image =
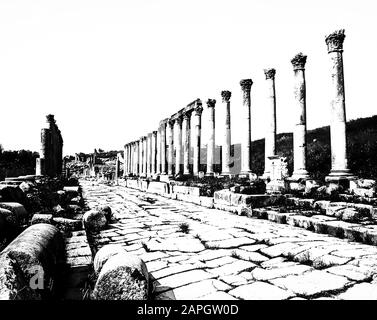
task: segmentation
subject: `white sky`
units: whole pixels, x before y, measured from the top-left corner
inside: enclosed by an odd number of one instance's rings
[[[0,0],[0,142],[7,149],[27,149],[39,151],[40,130],[48,113],[54,114],[64,139],[64,155],[80,151],[89,152],[96,148],[121,150],[124,144],[157,129],[160,120],[169,116],[195,99],[215,98],[218,102],[216,108],[216,140],[220,143],[223,108],[219,92],[226,89],[231,91],[232,143],[240,142],[239,117],[242,97],[239,81],[244,78],[252,78],[254,82],[251,90],[252,108],[252,139],[264,137],[265,80],[263,68],[276,67],[277,120],[278,132],[292,131],[294,120],[291,116],[293,71],[290,59],[300,51],[308,55],[306,69],[307,91],[307,121],[309,129],[329,124],[329,61],[324,39],[327,34],[339,28],[347,30],[344,49],[347,119],[376,115],[375,78],[377,69],[376,10],[373,0],[339,1],[265,0],[261,1],[241,0],[192,0],[188,1],[160,0],[117,1],[113,0],[45,0]],[[206,111],[203,115],[204,144],[206,135]]]

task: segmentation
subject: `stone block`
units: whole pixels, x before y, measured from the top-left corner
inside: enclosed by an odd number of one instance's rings
[[[27,218],[28,218],[28,214],[24,206],[18,203],[12,202],[0,202],[0,208],[8,210],[12,213],[12,217],[9,217],[5,219],[15,225],[20,225],[26,222]]]
[[[31,224],[44,223],[52,224],[53,222],[53,215],[51,214],[34,214],[31,221]]]
[[[159,182],[153,181],[149,183],[148,188],[148,192],[160,194],[164,194],[169,193],[169,184],[165,182]]]
[[[1,263],[6,264],[0,266],[0,273],[13,268],[12,262],[17,265],[17,270],[12,278],[6,278],[8,285],[0,286],[0,297],[4,294],[3,290],[11,288],[14,283],[14,288],[18,288],[20,283],[26,284],[26,291],[29,290],[32,279],[35,279],[38,271],[42,276],[42,282],[43,289],[35,289],[33,293],[32,299],[37,299],[41,298],[41,290],[46,294],[50,294],[52,289],[50,285],[54,279],[58,264],[63,262],[64,258],[64,241],[62,236],[57,228],[49,224],[44,224],[40,223],[31,226],[24,231],[15,239],[1,252],[0,257]],[[13,294],[19,294],[17,289],[10,294],[6,294],[10,299]],[[0,278],[3,278],[3,273]]]
[[[148,299],[149,285],[149,274],[145,264],[139,257],[126,253],[120,253],[110,257],[102,267],[95,285],[92,297],[95,300],[144,300]]]

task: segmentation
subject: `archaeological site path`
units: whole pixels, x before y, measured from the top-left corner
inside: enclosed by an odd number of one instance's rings
[[[193,204],[170,199],[120,186],[110,186],[94,181],[81,180],[81,184],[88,207],[93,208],[104,204],[109,205],[118,221],[100,233],[100,244],[119,243],[128,251],[141,257],[146,263],[155,285],[154,299],[303,299],[331,298],[336,299],[369,299],[377,296],[377,248],[375,247],[316,233],[287,225],[277,224],[270,221],[249,218],[214,209],[209,209]]]

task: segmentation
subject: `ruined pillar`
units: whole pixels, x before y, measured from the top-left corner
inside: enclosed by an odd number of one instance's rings
[[[134,174],[137,175],[138,175],[138,168],[139,156],[138,145],[138,141],[135,141],[134,144],[135,151],[134,156]]]
[[[151,175],[152,175],[156,174],[156,160],[157,136],[157,131],[153,131],[151,137]]]
[[[127,146],[125,143],[124,148],[124,156],[123,171],[123,177],[126,177],[127,175]]]
[[[174,130],[175,134],[174,140],[175,156],[175,174],[183,173],[181,171],[182,155],[181,157],[182,149],[182,116],[178,116],[175,120]]]
[[[133,176],[134,172],[134,144],[132,141],[130,144],[130,172]]]
[[[203,109],[202,104],[201,100],[197,101],[196,106],[194,110],[194,116],[193,120],[194,124],[194,135],[193,156],[193,174],[197,176],[200,170],[200,161],[201,139],[201,117]]]
[[[167,173],[166,162],[166,125],[167,127],[166,121],[163,121],[160,123],[161,127],[161,133],[160,137],[161,147],[161,172],[162,174],[166,174]]]
[[[272,68],[264,70],[267,84],[267,92],[266,115],[267,113],[266,121],[265,144],[265,167],[263,176],[266,178],[270,178],[271,169],[269,157],[275,156],[276,152],[276,107],[275,84],[275,78],[276,70]]]
[[[253,83],[251,79],[245,79],[240,81],[241,88],[243,93],[243,103],[241,123],[241,130],[242,134],[241,143],[241,174],[248,174],[252,172],[251,169],[251,134],[250,111],[251,104],[250,97],[250,93],[251,87]]]
[[[343,29],[334,32],[325,38],[331,63],[331,89],[332,93],[331,108],[331,121],[330,125],[331,147],[331,157],[332,161],[330,174],[326,177],[326,181],[332,181],[347,180],[353,176],[348,168],[347,153],[346,146],[347,142],[346,133],[346,120],[345,97],[343,61],[342,53],[343,51],[343,43],[345,36]]]
[[[209,175],[213,175],[214,173],[215,151],[215,106],[216,100],[214,99],[208,99],[207,102],[208,112],[209,110],[208,123],[209,133],[207,145],[207,169],[206,174]]]
[[[186,112],[185,112],[183,116],[183,142],[184,146],[183,163],[184,165],[183,172],[186,176],[190,174],[190,150],[191,130],[191,126],[190,122],[191,118],[191,110]]]
[[[225,105],[225,115],[224,130],[224,134],[222,144],[222,174],[225,175],[230,175],[231,149],[231,125],[230,104],[231,92],[229,91],[221,91],[222,101]]]
[[[293,156],[294,164],[292,177],[289,179],[293,180],[308,179],[309,175],[306,168],[306,161],[307,145],[306,136],[307,132],[306,119],[306,92],[305,71],[305,67],[307,56],[299,52],[291,61],[294,72],[294,98],[295,96],[294,105],[294,117],[295,125],[293,135]]]
[[[156,174],[160,174],[161,172],[161,128],[159,127],[157,131],[156,144]]]
[[[173,175],[173,169],[174,151],[174,145],[173,147],[174,139],[173,140],[174,132],[174,120],[169,120],[168,123],[167,127],[168,129],[168,175]]]

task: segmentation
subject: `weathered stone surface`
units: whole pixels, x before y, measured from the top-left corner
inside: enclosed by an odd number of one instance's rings
[[[268,269],[257,268],[252,271],[252,276],[257,280],[264,281],[282,277],[285,277],[291,275],[299,275],[310,270],[314,269],[310,267],[309,266],[296,264],[297,265],[293,265],[285,267],[278,268]]]
[[[6,216],[6,221],[11,224],[14,225],[19,225],[23,223],[27,218],[28,214],[23,205],[13,202],[0,202],[0,208],[8,210],[12,213],[12,216]],[[3,211],[3,215],[7,215],[7,212]]]
[[[377,300],[377,284],[361,283],[357,284],[350,288],[346,291],[338,296],[338,298],[345,300]]]
[[[228,292],[230,295],[246,300],[284,300],[295,295],[293,293],[264,282],[255,282],[253,283],[241,286]]]
[[[53,215],[51,214],[34,214],[31,221],[31,224],[44,223],[52,224],[53,222]]]
[[[53,224],[57,226],[60,230],[69,231],[74,231],[81,230],[82,228],[82,221],[80,220],[76,220],[67,218],[59,217],[54,217],[53,220]]]
[[[283,278],[271,280],[272,283],[284,289],[290,290],[298,294],[308,296],[316,294],[327,291],[342,289],[346,285],[350,282],[348,279],[344,277],[331,274],[324,271],[316,271],[307,272],[302,275],[294,275]]]
[[[119,253],[109,258],[103,266],[98,277],[92,296],[93,299],[98,300],[145,300],[148,298],[149,290],[149,276],[147,268],[145,264],[141,259],[134,255],[126,253]]]
[[[83,217],[83,223],[85,228],[89,231],[99,231],[107,227],[107,220],[103,212],[98,210],[91,210],[87,212],[86,212]]]
[[[108,244],[110,245],[106,245],[99,250],[96,254],[94,259],[94,263],[93,268],[94,266],[94,270],[98,275],[101,270],[103,266],[107,261],[109,258],[120,253],[125,253],[126,251],[123,246],[122,246],[118,244]]]
[[[104,215],[108,223],[110,223],[112,219],[112,211],[110,207],[111,206],[106,205],[102,205],[104,206],[99,207],[99,211],[103,212]]]
[[[16,202],[20,203],[25,204],[26,198],[25,193],[18,187],[20,186],[4,185],[0,185],[0,194],[3,202]]]
[[[44,275],[43,279],[44,283],[43,284],[46,292],[48,291],[50,280],[54,278],[57,264],[62,262],[64,251],[64,244],[62,236],[56,227],[49,224],[35,224],[26,229],[1,252],[0,257],[4,261],[9,261],[8,258],[17,265],[16,277],[13,277],[16,286],[24,281],[28,283],[35,275],[38,270],[42,270]],[[21,274],[24,280],[20,279]]]

